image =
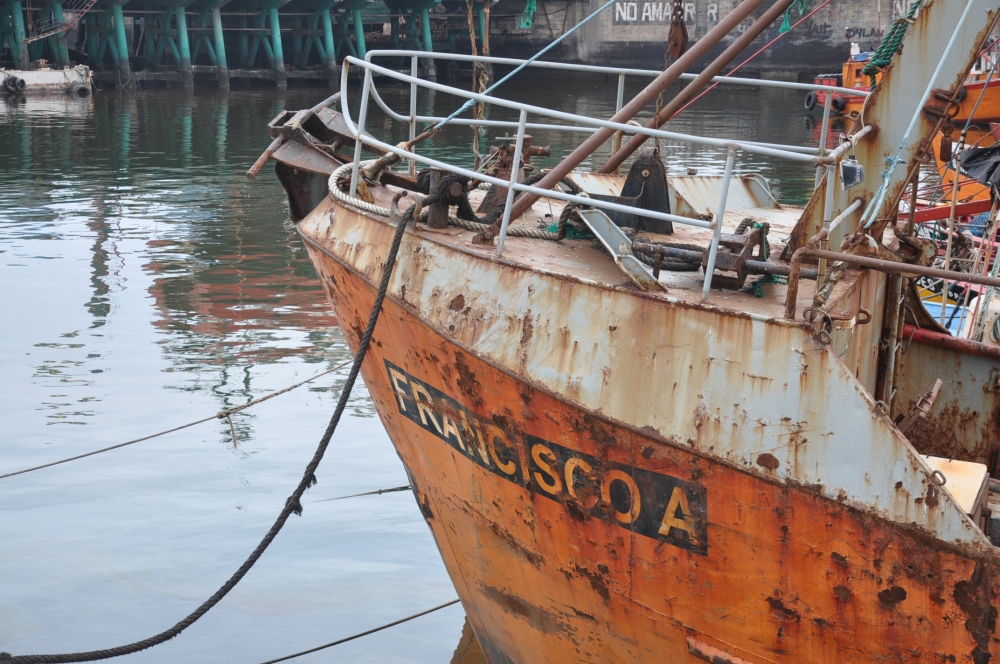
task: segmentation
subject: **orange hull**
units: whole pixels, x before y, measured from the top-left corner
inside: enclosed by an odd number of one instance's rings
[[[411,477],[416,497],[482,646],[491,662],[727,662],[731,664],[778,662],[988,662],[1000,649],[994,636],[996,564],[973,552],[820,495],[812,487],[783,484],[765,475],[776,459],[762,453],[752,469],[706,455],[665,432],[644,431],[583,408],[470,353],[447,332],[419,318],[404,295],[387,298],[362,372],[378,412]],[[365,321],[375,296],[369,278],[325,246],[325,237],[305,237],[313,261],[341,321]],[[335,212],[381,228],[376,245],[357,243],[357,249],[384,252],[394,228],[345,209]],[[343,332],[354,350],[361,330],[347,325]]]

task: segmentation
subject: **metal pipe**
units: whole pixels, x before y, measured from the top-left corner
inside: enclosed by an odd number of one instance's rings
[[[658,129],[668,121],[689,102],[726,66],[787,10],[794,0],[777,0],[741,34],[679,93],[664,106],[645,126]],[[620,150],[612,155],[604,165],[597,169],[596,173],[609,173],[616,172],[623,162],[637,150],[646,140],[644,136],[635,135]]]
[[[845,138],[845,142],[832,151],[828,155],[816,158],[816,163],[825,165],[828,164],[835,164],[839,159],[856,145],[857,141],[869,134],[873,130],[873,125],[867,125],[855,133]]]
[[[642,91],[610,119],[614,123],[624,123],[631,119],[657,97],[664,89],[732,31],[756,9],[762,4],[764,0],[744,0],[722,19]],[[569,155],[544,176],[537,186],[541,189],[550,189],[557,184],[585,159],[608,140],[614,132],[613,128],[604,127],[586,139]],[[512,213],[516,218],[525,212],[540,196],[533,194],[527,194],[515,201]],[[488,237],[491,233],[492,227],[485,233]]]
[[[713,78],[711,82],[758,87],[769,87],[807,91],[812,90],[837,92],[866,98],[870,93],[859,89],[764,79],[718,76]],[[662,74],[663,70],[653,70],[578,64],[537,60],[527,65],[533,67],[606,74],[636,76],[650,78],[656,78]],[[506,58],[480,55],[476,56],[438,52],[434,54],[436,59],[473,62],[486,62],[494,64],[521,65],[528,61],[522,59]],[[410,57],[413,53],[425,58],[425,51],[376,49],[368,52],[365,59],[370,61],[373,57]],[[698,75],[683,73],[676,78],[685,80],[694,79]]]
[[[830,227],[832,211],[834,203],[834,197],[835,175],[836,167],[829,164],[826,168],[826,188],[824,200],[823,221],[823,230],[825,233],[820,239],[820,247],[825,250],[827,247],[827,240]],[[824,281],[826,277],[826,259],[820,259],[818,267],[819,277],[820,282]]]
[[[826,156],[826,148],[832,100],[833,96],[832,93],[827,93],[825,98],[823,115],[821,131],[817,154],[821,157]],[[816,179],[814,189],[818,187],[822,176],[821,167],[818,166],[816,170]]]
[[[709,296],[722,228],[728,195],[728,192],[735,160],[735,148],[730,147],[728,151],[725,170],[720,193],[720,198],[716,217],[714,221],[713,236],[708,255],[705,268],[705,279],[702,294],[702,300],[706,301]]]
[[[619,74],[616,101],[615,113],[617,114],[623,106],[624,96],[625,73]],[[621,144],[623,133],[624,132],[618,131],[613,135],[612,146],[612,154],[614,154],[621,149]],[[617,173],[617,168],[615,172]]]
[[[701,262],[705,252],[674,248],[653,243],[633,242],[632,249],[634,253],[641,253],[654,256],[659,254],[664,257],[682,259],[691,262]],[[756,274],[767,274],[781,276],[787,276],[791,273],[789,264],[766,261],[759,261],[750,259],[743,264],[749,273]],[[800,278],[815,280],[817,276],[817,271],[809,269],[801,269]]]
[[[768,150],[806,155],[812,155],[816,154],[816,148],[801,146],[778,144],[755,141],[739,141],[739,145],[750,151],[754,148],[763,148]],[[449,121],[448,125],[497,127],[506,128],[516,128],[518,123],[513,121],[470,119],[462,119],[456,118]],[[585,127],[577,125],[534,123],[528,122],[526,128],[565,132],[592,133],[596,131],[597,127]],[[409,123],[411,117],[397,112],[383,99],[374,84],[371,90],[372,97],[380,108],[391,118],[397,121]],[[429,116],[415,115],[416,122],[436,123],[446,118],[439,116]],[[627,125],[628,131],[615,132],[633,134],[637,132],[637,126]],[[734,142],[723,139],[718,139],[713,143],[724,146]],[[812,159],[799,158],[804,162]],[[415,82],[410,85],[415,86]]]
[[[498,238],[498,243],[496,254],[499,257],[502,253],[511,215],[512,204],[515,195],[514,184],[518,183],[521,164],[521,153],[522,153],[526,119],[527,115],[526,111],[522,110],[520,114],[519,125],[511,167],[510,184],[508,188],[500,232]]]
[[[558,190],[543,190],[519,182],[512,187],[516,191],[535,193],[547,197],[596,208],[611,210],[707,229],[714,228],[713,222],[619,204],[565,193]],[[364,143],[394,154],[473,179],[502,187],[510,186],[508,181],[456,166],[402,149],[396,146],[379,140],[368,134],[361,134],[349,114],[346,97],[341,96],[342,116],[351,134]],[[346,83],[346,68],[342,68],[342,83]]]
[[[903,337],[908,340],[935,346],[959,352],[992,359],[1000,362],[1000,347],[994,346],[971,340],[958,338],[942,333],[920,328],[907,324],[903,328]]]
[[[356,196],[358,180],[358,176],[363,142],[364,129],[366,120],[369,92],[371,85],[371,70],[365,72],[361,104],[359,112],[359,119],[356,133],[355,150],[352,169],[352,175],[350,187],[350,194],[352,197]],[[342,105],[346,106],[346,95],[342,99]],[[344,75],[346,78],[346,65],[344,68]]]
[[[915,275],[952,280],[959,283],[969,283],[996,287],[1000,287],[1000,278],[946,270],[939,268],[920,266],[874,258],[858,256],[847,253],[830,251],[806,246],[794,251],[791,262],[791,268],[785,306],[785,317],[790,320],[794,320],[796,312],[796,302],[798,285],[803,259],[807,257],[823,258],[877,270],[889,274]]]
[[[885,366],[879,399],[891,406],[897,349],[897,336],[901,310],[901,287],[903,279],[900,275],[889,275],[888,280],[887,292],[885,301],[887,305],[886,318],[883,329],[887,331],[885,354]]]
[[[418,90],[416,82],[410,82],[410,88],[409,109],[410,113],[409,122],[409,141],[412,146],[416,133],[416,124],[417,92]],[[414,78],[418,78],[418,56],[411,56],[410,71],[410,75]],[[416,178],[416,161],[410,160],[409,166],[410,178]],[[376,100],[379,105],[384,107],[376,91]]]
[[[349,56],[343,62],[355,64],[372,72],[406,82],[416,81],[422,87],[495,105],[564,120],[589,124],[596,127],[611,130],[604,134],[605,138],[615,131],[620,130],[631,133],[639,133],[667,140],[674,140],[703,145],[726,148],[732,146],[743,151],[816,164],[819,157],[789,151],[763,147],[759,145],[728,139],[711,138],[653,129],[611,121],[602,120],[476,93],[448,86],[435,82],[416,79],[408,75]]]

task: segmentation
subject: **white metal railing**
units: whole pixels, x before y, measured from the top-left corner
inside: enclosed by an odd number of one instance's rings
[[[866,97],[870,92],[858,89],[809,83],[804,83],[747,78],[716,76],[710,81],[726,84],[761,87],[768,87],[812,91],[831,91],[848,95]],[[530,63],[527,67],[608,74],[654,78],[662,74],[662,70],[651,70],[566,63],[537,60]],[[433,53],[433,59],[512,65],[523,65],[527,60],[500,57],[443,53]],[[383,49],[367,51],[365,59],[369,61],[374,57],[407,57],[426,58],[430,55],[427,51],[409,50],[394,50]],[[692,81],[698,74],[684,73],[679,78]]]
[[[346,93],[340,96],[342,116],[350,132],[356,139],[350,189],[350,196],[356,196],[359,174],[362,146],[367,145],[387,151],[409,160],[412,175],[418,162],[483,182],[507,188],[507,200],[503,215],[496,253],[502,255],[510,219],[513,198],[516,192],[525,192],[568,202],[711,230],[712,238],[707,259],[702,297],[706,300],[709,295],[736,152],[741,151],[826,166],[828,173],[834,169],[825,162],[831,157],[839,158],[838,150],[824,159],[825,130],[819,148],[814,148],[722,139],[692,135],[609,121],[508,100],[419,79],[417,75],[418,58],[427,56],[424,51],[370,51],[364,61],[349,55],[342,66],[341,90],[347,91],[349,65],[359,66],[365,71],[357,124],[351,117]],[[540,128],[567,131],[593,132],[600,128],[699,145],[726,148],[727,156],[716,217],[710,221],[639,208],[524,184],[517,181],[524,135],[527,128]],[[379,140],[364,133],[370,97],[374,97],[377,105],[393,119],[409,123],[409,138],[415,138],[417,121],[440,122],[445,119],[416,115],[416,99],[418,86],[471,100],[519,111],[519,119],[516,123],[470,119],[450,119],[448,124],[517,127],[515,155],[510,180],[505,180],[436,160]],[[396,113],[384,102],[373,85],[373,73],[410,84],[409,117]],[[535,61],[530,66],[557,69],[649,76],[661,72]],[[370,58],[378,56],[411,56],[410,74],[373,64]],[[435,54],[435,58],[520,65],[521,60],[454,54]],[[751,79],[738,79],[772,87],[836,90],[832,87]],[[568,125],[527,123],[528,113],[572,123]],[[620,108],[624,90],[620,78],[618,104]],[[717,77],[723,82],[735,82],[733,78]],[[828,200],[826,214],[831,214],[832,202]],[[827,95],[827,116],[832,95]]]

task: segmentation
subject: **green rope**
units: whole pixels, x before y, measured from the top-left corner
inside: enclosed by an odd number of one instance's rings
[[[566,234],[566,238],[575,240],[584,239],[591,239],[595,237],[593,234],[585,230],[584,231],[578,230],[571,225],[567,225]],[[547,232],[554,233],[558,233],[558,223],[555,223],[547,228]]]
[[[767,284],[787,284],[788,282],[787,277],[780,276],[778,275],[768,274],[763,276],[750,286],[755,297],[762,298],[766,295],[762,287]]]
[[[519,28],[524,29],[529,29],[533,24],[533,19],[537,9],[536,4],[536,0],[527,0],[526,6],[520,18]]]
[[[750,286],[755,297],[762,299],[765,295],[763,287],[768,284],[788,284],[787,278],[777,275],[768,274],[764,275]],[[764,229],[762,236],[762,253],[764,262],[769,260],[770,248],[766,233],[768,227],[763,223],[754,221],[751,228],[758,229]]]
[[[779,28],[779,35],[786,33],[791,29],[791,13],[793,9],[797,7],[800,16],[804,16],[807,12],[811,0],[796,0],[788,7],[783,20]]]
[[[901,44],[910,24],[913,20],[918,9],[921,4],[921,0],[915,0],[910,7],[906,17],[897,19],[884,37],[878,47],[871,56],[868,63],[861,72],[869,77],[871,90],[876,87],[876,76],[882,69],[890,64]]]

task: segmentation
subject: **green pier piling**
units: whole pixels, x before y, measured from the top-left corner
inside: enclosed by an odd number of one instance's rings
[[[270,24],[272,43],[271,47],[272,55],[272,64],[276,74],[276,84],[279,89],[287,88],[287,74],[285,69],[280,29],[279,17],[277,8],[272,6],[269,10]]]
[[[420,10],[421,24],[423,35],[424,50],[431,53],[433,52],[432,32],[431,27],[428,7],[425,6]],[[433,58],[426,58],[426,77],[432,81],[436,81],[436,66]]]
[[[328,73],[328,86],[331,90],[335,90],[339,86],[338,75],[338,71],[331,13],[329,9],[323,9],[321,15],[323,32],[324,46],[326,54],[326,65]]]
[[[188,35],[187,24],[186,11],[183,6],[177,6],[174,11],[176,20],[178,37],[179,61],[178,63],[182,73],[184,87],[188,89],[193,88],[193,76],[190,44]]]
[[[27,69],[29,62],[28,45],[25,41],[26,34],[22,4],[19,0],[15,0],[7,3],[7,11],[0,14],[0,18],[4,18],[0,34],[0,49],[5,39],[10,50],[16,69]],[[7,14],[10,18],[10,25],[7,24]]]
[[[117,49],[117,60],[116,65],[124,81],[128,81],[131,77],[131,69],[129,59],[128,45],[126,36],[123,12],[121,4],[116,4],[112,9],[112,16],[114,24],[114,33]]]
[[[357,53],[357,57],[361,59],[365,58],[367,52],[365,43],[362,10],[359,6],[353,9],[353,23]]]
[[[212,8],[212,23],[214,40],[218,82],[220,88],[229,88],[229,73],[226,56],[225,48],[224,35],[221,18],[221,8],[217,5]]]

